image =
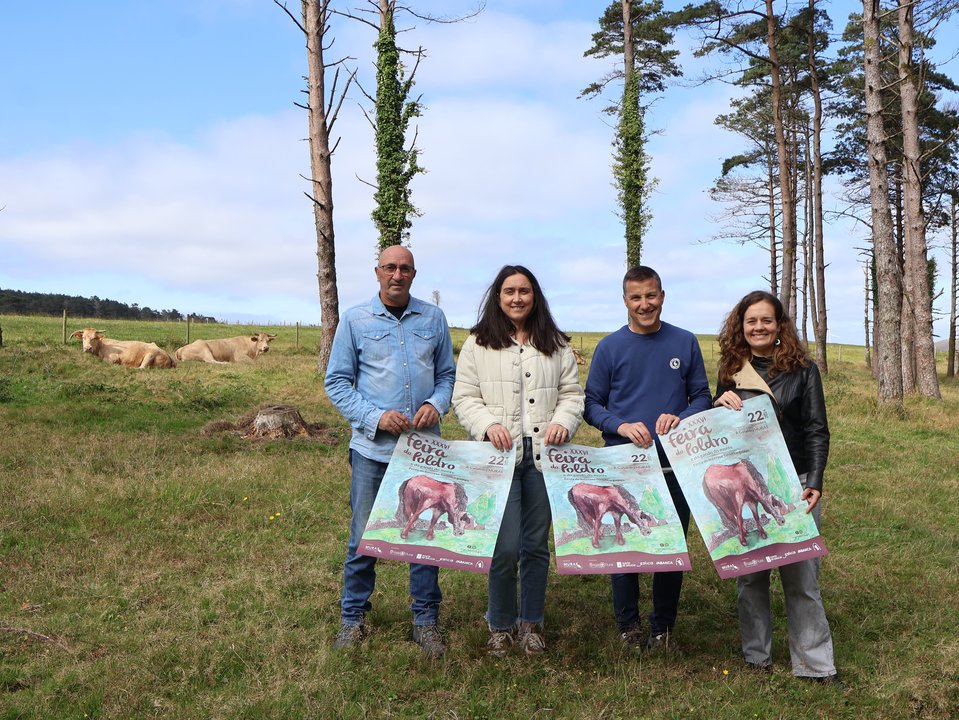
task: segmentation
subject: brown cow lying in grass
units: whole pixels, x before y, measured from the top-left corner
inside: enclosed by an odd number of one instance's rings
[[[198,361],[221,364],[241,361],[254,360],[261,354],[269,351],[269,343],[277,336],[261,332],[255,334],[224,339],[197,340],[185,346],[178,348],[175,352],[176,359],[182,361]]]
[[[123,341],[106,338],[104,332],[91,328],[86,328],[73,332],[71,338],[81,339],[83,352],[87,352],[95,355],[107,362],[141,369],[148,368],[176,368],[176,362],[168,353],[154,343],[148,343],[140,341]]]

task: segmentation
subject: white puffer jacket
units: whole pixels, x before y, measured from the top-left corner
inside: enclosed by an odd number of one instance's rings
[[[536,468],[541,469],[539,454],[543,435],[550,423],[557,423],[567,429],[571,439],[579,427],[584,409],[584,392],[580,385],[577,364],[571,348],[567,345],[551,356],[546,356],[533,347],[514,345],[501,351],[478,346],[471,334],[460,350],[452,399],[452,406],[461,424],[473,440],[485,440],[487,431],[493,424],[501,424],[509,430],[517,449],[516,458],[517,465],[522,459],[522,403],[526,407],[534,442]]]

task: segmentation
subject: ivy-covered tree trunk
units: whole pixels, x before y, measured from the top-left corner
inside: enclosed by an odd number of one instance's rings
[[[903,410],[903,395],[900,334],[900,317],[902,304],[900,271],[894,239],[888,192],[886,137],[882,114],[883,108],[881,64],[882,60],[879,17],[880,11],[880,0],[863,0],[865,103],[867,123],[867,159],[869,171],[872,232],[877,279],[875,285],[876,307],[874,336],[877,342],[878,400],[880,404],[901,414]]]
[[[646,203],[649,191],[647,184],[648,161],[645,152],[644,121],[642,108],[640,104],[639,74],[635,66],[632,8],[632,0],[622,0],[624,72],[625,79],[615,146],[616,150],[613,169],[624,226],[627,268],[639,265],[641,261],[643,239],[649,218]]]
[[[614,166],[614,173],[625,231],[627,267],[640,264],[644,237],[650,218],[647,206],[647,200],[649,195],[648,160],[645,150],[643,111],[639,105],[638,74],[634,69],[625,83],[620,119],[616,141],[616,154]]]
[[[380,249],[403,243],[408,237],[413,218],[420,215],[411,201],[410,181],[423,169],[417,164],[418,152],[414,143],[406,148],[406,136],[410,119],[421,114],[418,101],[409,101],[409,94],[412,87],[412,74],[405,79],[396,38],[394,16],[395,0],[380,0],[380,27],[377,42],[377,83],[375,105],[376,190],[374,195],[375,207],[371,215],[379,235],[377,244]]]
[[[654,183],[650,177],[644,122],[643,93],[662,92],[667,78],[680,76],[681,72],[675,62],[678,52],[670,48],[673,39],[671,13],[664,12],[662,0],[614,0],[599,19],[600,30],[593,34],[593,45],[584,55],[600,58],[622,55],[622,69],[617,68],[583,90],[581,97],[598,96],[610,82],[622,79],[624,83],[619,105],[605,108],[606,112],[619,115],[614,143],[613,171],[625,236],[627,266],[641,263],[643,239],[651,219],[647,202]]]

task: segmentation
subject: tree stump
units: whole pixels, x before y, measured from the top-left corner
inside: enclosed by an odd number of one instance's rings
[[[260,440],[307,439],[317,440],[328,445],[336,445],[342,434],[342,427],[329,427],[321,423],[315,424],[306,422],[296,407],[289,405],[273,403],[263,405],[245,415],[236,423],[225,420],[215,420],[207,423],[202,430],[202,435],[211,436],[226,433],[236,435],[243,439],[254,441]]]
[[[307,437],[311,436],[310,430],[300,413],[295,407],[288,405],[270,405],[259,409],[251,420],[242,437],[245,439],[258,438],[278,439],[283,438]]]

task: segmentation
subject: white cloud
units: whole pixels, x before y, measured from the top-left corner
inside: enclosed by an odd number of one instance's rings
[[[620,288],[625,254],[609,167],[611,128],[598,103],[576,99],[581,88],[607,71],[608,63],[583,58],[600,7],[582,21],[582,8],[516,2],[493,6],[473,21],[457,25],[421,25],[403,38],[429,49],[416,84],[427,106],[418,128],[427,174],[414,179],[413,198],[425,215],[414,222],[412,241],[419,271],[413,292],[427,300],[435,289],[453,325],[472,325],[483,291],[503,263],[525,263],[537,274],[561,327],[573,330],[613,330],[625,321]],[[319,317],[312,210],[306,196],[309,167],[305,112],[284,106],[256,114],[230,112],[198,131],[175,135],[154,117],[103,141],[73,139],[65,123],[57,146],[0,155],[0,270],[0,287],[106,297],[200,314],[260,316],[307,323]],[[649,127],[663,131],[649,144],[659,188],[651,200],[654,218],[642,258],[662,274],[668,298],[663,318],[694,331],[715,333],[725,313],[747,291],[764,285],[769,261],[761,248],[698,242],[714,235],[716,207],[705,194],[724,157],[738,151],[737,138],[715,127],[712,119],[726,108],[726,87],[674,88],[652,108]],[[335,130],[343,138],[333,159],[338,281],[342,308],[373,295],[375,234],[371,220],[372,189],[357,179],[374,180],[371,130],[355,104],[360,92],[353,90]],[[850,229],[831,225],[827,239],[831,339],[861,341],[862,277]],[[355,56],[368,84],[372,31],[355,23],[337,26],[336,51]],[[257,11],[247,0],[209,0],[202,12],[206,21],[231,6],[231,23]],[[305,55],[301,43],[267,48],[284,67],[301,73]],[[168,112],[192,118],[189,102]],[[202,88],[183,88],[188,97],[200,95]]]

